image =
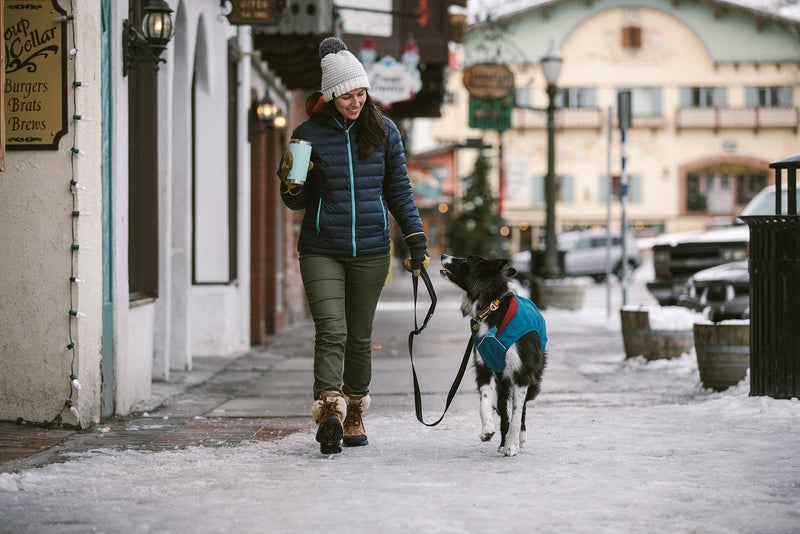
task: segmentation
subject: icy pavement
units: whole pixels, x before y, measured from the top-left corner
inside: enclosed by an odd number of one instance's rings
[[[618,316],[606,316],[601,286],[593,286],[583,311],[547,310],[549,362],[540,397],[528,405],[528,442],[516,458],[497,454],[498,442],[480,443],[477,396],[468,382],[440,425],[428,429],[414,418],[407,354],[402,350],[408,328],[396,325],[399,316],[408,319],[408,306],[386,302],[378,315],[373,407],[365,419],[370,445],[330,456],[320,456],[311,429],[272,441],[247,443],[236,447],[196,447],[155,452],[105,448],[75,454],[70,461],[0,476],[0,532],[19,533],[237,533],[333,531],[408,533],[538,532],[581,533],[800,533],[800,401],[748,396],[748,380],[721,394],[702,389],[693,352],[672,360],[624,359]],[[452,295],[443,290],[437,325],[418,339],[414,357],[423,385],[426,420],[439,418],[445,393],[464,348],[463,323]]]

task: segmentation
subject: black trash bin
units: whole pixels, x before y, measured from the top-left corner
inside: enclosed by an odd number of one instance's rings
[[[796,155],[769,165],[775,169],[776,203],[775,215],[742,217],[750,228],[749,268],[750,285],[750,395],[787,399],[800,396],[800,217],[797,213],[796,190],[796,176],[800,163],[800,155]],[[783,169],[787,170],[788,205],[785,211],[781,204],[781,177]]]

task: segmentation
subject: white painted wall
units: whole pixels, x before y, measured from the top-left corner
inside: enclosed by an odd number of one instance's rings
[[[115,79],[119,86],[115,108],[118,124],[115,164],[115,243],[115,336],[117,381],[116,388],[117,412],[125,413],[150,394],[150,379],[169,380],[171,370],[191,370],[193,356],[207,354],[235,356],[249,349],[249,166],[249,145],[244,153],[229,155],[247,159],[239,164],[239,234],[240,275],[237,283],[228,283],[227,124],[227,41],[238,31],[219,15],[219,4],[211,0],[197,1],[169,1],[174,13],[176,31],[172,41],[163,55],[166,59],[158,74],[160,115],[159,132],[159,297],[154,302],[129,308],[127,278],[127,121],[127,80],[115,72]],[[196,159],[192,161],[192,82],[196,67],[198,80],[195,96],[195,124]],[[249,99],[248,86],[244,78],[240,88],[240,120],[245,126]],[[199,286],[192,286],[192,260],[194,251],[197,255],[197,273],[199,281],[223,283]],[[196,188],[194,192],[199,225],[194,229],[192,216],[193,170]],[[120,26],[127,13],[116,13]]]
[[[159,297],[153,301],[130,305],[128,278],[128,81],[122,74],[121,30],[128,13],[127,2],[112,2],[110,20],[102,22],[99,3],[77,2],[73,13],[77,55],[68,59],[68,117],[77,112],[97,120],[71,124],[57,151],[9,151],[0,204],[0,240],[4,245],[3,268],[0,273],[0,362],[0,419],[52,420],[62,411],[66,423],[85,425],[100,421],[101,392],[103,252],[102,213],[110,209],[112,220],[113,377],[105,376],[106,387],[113,388],[115,412],[124,415],[150,396],[152,379],[168,380],[170,369],[191,369],[193,354],[235,356],[249,349],[250,152],[247,137],[247,114],[250,103],[250,58],[244,55],[239,65],[239,148],[230,155],[227,149],[228,96],[227,91],[228,39],[237,38],[239,48],[247,52],[253,48],[248,28],[232,27],[221,14],[218,0],[170,0],[177,28],[158,75],[159,109]],[[110,143],[111,206],[102,206],[101,53],[100,30],[106,22],[111,32],[113,134]],[[238,274],[228,273],[228,158],[237,158],[238,224]],[[95,214],[78,220],[75,242],[89,249],[75,254],[74,273],[88,282],[70,286],[73,201],[69,186],[73,167],[76,180],[89,189],[79,192],[75,209]],[[192,160],[192,81],[196,67],[200,74],[196,94],[196,158]],[[74,372],[84,388],[72,394],[80,421],[63,408]],[[192,253],[197,252],[198,279],[212,285],[192,285]],[[192,194],[197,204],[199,225],[193,229]],[[71,146],[78,146],[84,153],[71,165]],[[84,86],[73,89],[73,66]],[[71,306],[87,316],[69,320]],[[71,336],[76,346],[74,353],[64,350]]]
[[[74,21],[66,23],[68,50],[72,45],[73,30],[78,53],[67,61],[68,118],[75,113],[95,118],[93,122],[68,123],[69,132],[60,140],[58,150],[17,150],[6,152],[6,172],[0,175],[3,191],[0,197],[0,242],[4,248],[0,273],[0,359],[0,420],[50,421],[61,412],[70,393],[70,375],[74,373],[83,387],[72,399],[79,412],[79,420],[64,409],[62,416],[65,423],[85,426],[100,419],[100,370],[102,310],[101,204],[100,55],[93,51],[99,50],[100,7],[98,3],[80,2],[74,5]],[[88,188],[78,192],[75,209],[93,214],[77,220],[75,241],[89,250],[79,250],[73,262],[71,251],[73,197],[70,191],[72,145],[80,148],[86,155],[74,157],[74,178]],[[70,284],[71,261],[76,275],[87,280],[85,284]],[[83,312],[87,317],[69,319],[70,308]],[[64,350],[70,340],[70,324],[75,353]],[[77,89],[71,85],[76,77],[87,85]]]

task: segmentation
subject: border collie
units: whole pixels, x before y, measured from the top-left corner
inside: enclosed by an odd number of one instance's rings
[[[470,318],[474,345],[473,358],[476,371],[477,388],[480,394],[481,441],[489,441],[494,435],[493,409],[499,413],[501,425],[501,443],[497,451],[507,456],[515,456],[526,441],[526,402],[533,399],[540,393],[541,378],[546,364],[545,348],[547,340],[544,319],[533,302],[517,295],[511,290],[511,278],[515,273],[506,259],[485,259],[478,256],[460,258],[442,254],[440,275],[463,290],[461,309],[464,316]]]

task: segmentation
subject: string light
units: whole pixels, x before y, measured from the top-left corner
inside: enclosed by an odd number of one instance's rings
[[[81,426],[81,419],[80,414],[73,400],[73,395],[82,389],[75,370],[77,348],[73,339],[73,323],[72,318],[85,318],[86,314],[74,308],[76,286],[84,281],[75,274],[75,257],[78,252],[88,248],[77,243],[77,218],[84,216],[89,216],[89,212],[79,210],[77,203],[78,192],[87,189],[75,179],[75,156],[86,156],[86,153],[76,146],[77,128],[73,128],[73,145],[71,149],[71,165],[70,190],[72,198],[72,233],[71,253],[73,258],[70,263],[69,286],[69,301],[70,305],[68,327],[69,345],[72,356],[69,375],[69,396],[64,405],[76,420],[79,427]],[[69,55],[72,62],[73,88],[84,86],[77,78],[76,58],[78,51],[75,41],[74,17],[71,13],[61,17],[63,21],[72,24],[72,46],[69,51]],[[73,121],[90,121],[91,119],[80,114],[78,110],[77,91],[73,91]],[[69,1],[69,12],[73,11],[72,0]],[[53,421],[58,420],[61,414],[60,412]]]
[[[70,182],[71,187],[72,187],[77,190],[85,191],[87,190],[86,186],[72,179]]]
[[[72,414],[74,416],[78,419],[80,419],[80,415],[76,407],[75,407],[71,398],[70,398],[66,400],[65,405],[69,410]]]
[[[77,220],[79,216],[91,215],[90,212],[80,211],[77,206],[78,191],[86,191],[86,187],[75,179],[75,156],[86,156],[85,152],[76,146],[76,128],[72,128],[73,144],[70,155],[71,159],[69,189],[72,199],[72,236],[69,284],[69,319],[67,325],[68,342],[59,352],[57,357],[61,357],[65,354],[71,354],[68,386],[69,390],[69,397],[62,404],[59,412],[49,421],[45,420],[41,423],[45,428],[60,422],[63,411],[68,410],[76,420],[80,429],[81,423],[80,413],[75,405],[74,394],[82,388],[75,370],[77,347],[73,337],[73,318],[84,318],[86,314],[75,309],[75,291],[76,285],[85,282],[82,278],[77,277],[74,271],[76,262],[75,257],[78,252],[88,249],[76,242]],[[76,34],[74,26],[74,17],[71,13],[55,17],[54,22],[71,23],[71,32],[72,46],[68,52],[72,66],[73,88],[89,86],[77,79],[77,70],[75,61],[78,51],[76,44]],[[78,121],[91,121],[92,119],[77,112],[77,91],[73,91],[72,100],[74,113],[73,120]],[[25,418],[19,417],[15,422],[22,424],[26,423]],[[69,0],[69,11],[73,11],[73,1]],[[68,28],[63,26],[62,31],[67,32]]]

